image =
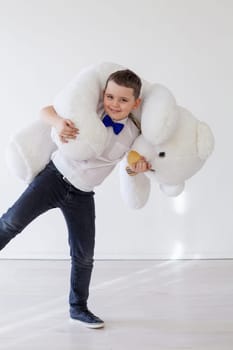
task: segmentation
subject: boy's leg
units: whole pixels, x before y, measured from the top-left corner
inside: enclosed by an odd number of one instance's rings
[[[71,320],[80,322],[90,328],[101,328],[105,325],[103,321],[88,310],[87,301],[89,294],[89,288],[92,270],[93,268],[93,262],[95,239],[95,223],[94,192],[85,192],[75,189],[72,185],[68,185],[70,191],[65,204],[61,209],[65,217],[68,226],[71,262],[70,295],[69,297],[70,307],[70,312]]]
[[[60,187],[59,180],[53,171],[54,165],[49,163],[43,171],[35,177],[35,178],[15,203],[0,219],[0,250],[3,249],[6,244],[19,233],[35,218],[44,212],[52,208],[56,207],[58,197],[60,192],[59,187]]]
[[[69,298],[70,304],[70,312],[72,317],[78,311],[87,309],[87,301],[89,294],[89,288],[92,270],[93,268],[93,260],[95,240],[95,223],[94,192],[84,192],[74,188],[73,186],[68,184],[70,191],[70,195],[65,204],[61,208],[67,224],[68,229],[71,261],[70,294]]]

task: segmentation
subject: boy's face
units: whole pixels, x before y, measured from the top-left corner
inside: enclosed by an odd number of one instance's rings
[[[133,89],[116,84],[114,81],[109,81],[106,88],[104,92],[104,109],[107,114],[113,119],[117,121],[117,120],[121,120],[127,117],[133,109],[136,109],[139,105],[141,101],[139,98],[137,100],[133,94]]]

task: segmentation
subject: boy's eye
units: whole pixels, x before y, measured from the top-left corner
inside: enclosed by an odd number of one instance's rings
[[[113,100],[114,99],[113,95],[109,95],[107,94],[105,95],[108,100]],[[128,102],[128,99],[124,98],[120,98],[119,101],[120,102],[124,102],[124,103]]]

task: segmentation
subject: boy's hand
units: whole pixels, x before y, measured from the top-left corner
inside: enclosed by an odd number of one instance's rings
[[[145,172],[151,169],[151,164],[147,161],[146,161],[145,157],[143,157],[141,156],[139,160],[137,162],[133,163],[129,166],[131,170],[135,173],[140,173]]]
[[[67,143],[69,139],[75,139],[78,133],[79,133],[79,129],[75,127],[75,125],[70,119],[66,119],[58,115],[52,104],[41,109],[40,114],[41,119],[46,123],[56,129],[60,139],[62,143]]]
[[[57,120],[55,125],[54,125],[58,133],[61,142],[66,143],[71,139],[75,139],[79,133],[79,129],[75,127],[75,125],[71,120],[60,117]]]

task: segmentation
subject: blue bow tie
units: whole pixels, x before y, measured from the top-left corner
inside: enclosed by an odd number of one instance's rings
[[[124,124],[115,122],[112,120],[110,116],[106,115],[103,119],[104,120],[102,120],[105,126],[108,127],[112,127],[115,134],[118,135],[122,130],[124,128]]]

